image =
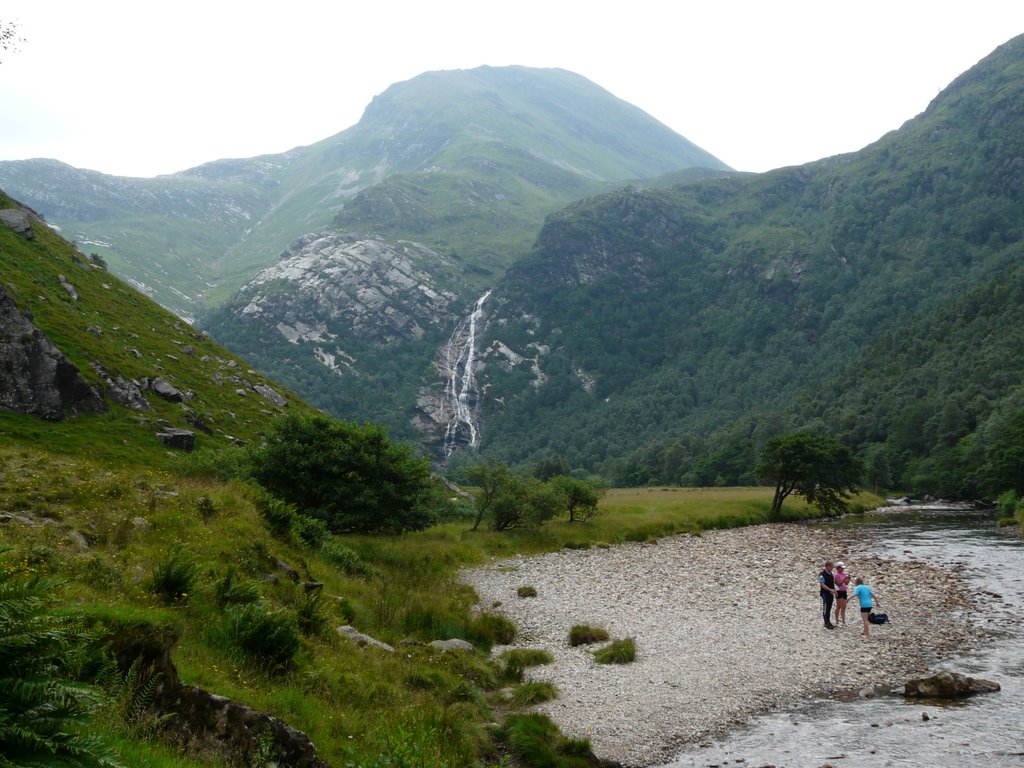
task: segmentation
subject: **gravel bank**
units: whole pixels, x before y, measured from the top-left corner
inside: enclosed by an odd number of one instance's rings
[[[663,539],[656,542],[519,557],[463,572],[462,579],[478,591],[481,607],[505,614],[520,630],[515,646],[548,649],[556,662],[531,669],[532,679],[552,682],[560,689],[560,698],[536,708],[550,716],[568,736],[589,738],[597,756],[629,766],[646,766],[669,761],[684,743],[703,741],[752,716],[803,696],[863,689],[875,685],[899,685],[954,648],[963,648],[973,635],[966,614],[972,596],[964,594],[955,572],[922,564],[852,556],[865,542],[796,524],[759,526]],[[858,603],[850,601],[847,626],[831,632],[823,628],[815,577],[825,559],[843,559],[852,575],[864,575],[893,622],[873,629],[871,638],[862,638]],[[597,665],[586,647],[570,648],[566,639],[574,623],[605,627],[614,638],[635,637],[638,660],[628,665]],[[537,597],[518,598],[519,586],[534,586]]]

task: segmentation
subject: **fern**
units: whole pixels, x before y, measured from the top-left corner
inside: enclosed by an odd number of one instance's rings
[[[72,766],[86,768],[122,768],[114,753],[96,738],[83,733],[83,728],[102,699],[98,689],[71,680],[71,672],[78,667],[84,636],[71,619],[57,616],[48,611],[49,594],[62,583],[56,580],[36,578],[22,583],[13,582],[11,573],[0,568],[0,768],[43,766]]]

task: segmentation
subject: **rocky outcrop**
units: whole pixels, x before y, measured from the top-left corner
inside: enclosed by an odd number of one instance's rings
[[[232,763],[253,764],[252,760],[269,740],[274,765],[284,768],[328,768],[327,764],[319,759],[314,745],[307,735],[289,726],[277,717],[197,687],[181,684],[170,654],[178,638],[173,630],[145,624],[128,624],[115,630],[108,639],[109,646],[121,669],[127,671],[135,664],[142,680],[157,676],[156,690],[151,705],[152,712],[161,718],[161,731],[169,739],[196,754],[216,753]]]
[[[167,447],[190,452],[195,449],[195,433],[191,431],[177,428],[166,428],[156,434],[157,436]]]
[[[429,330],[441,330],[453,319],[451,307],[456,295],[439,287],[434,274],[453,267],[451,260],[411,241],[393,244],[377,238],[340,233],[318,233],[305,236],[293,242],[277,264],[261,272],[241,290],[233,315],[236,322],[245,325],[261,325],[290,343],[313,342],[309,348],[318,350],[317,363],[340,368],[351,359],[340,346],[339,339],[354,337],[377,344],[422,338]]]
[[[0,412],[31,414],[49,420],[61,420],[68,409],[101,413],[107,409],[102,397],[79,375],[79,371],[29,318],[19,312],[13,298],[0,286]]]
[[[35,234],[32,224],[32,220],[31,216],[27,210],[15,208],[0,210],[0,223],[8,227],[18,234],[22,236],[27,240],[31,240],[35,238]]]
[[[1000,684],[996,682],[967,676],[960,673],[948,671],[943,671],[928,677],[911,679],[905,684],[904,695],[910,697],[939,698],[960,698],[982,693],[998,692],[1001,688]]]

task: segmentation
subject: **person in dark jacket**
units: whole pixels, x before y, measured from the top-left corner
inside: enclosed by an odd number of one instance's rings
[[[824,563],[823,569],[818,575],[818,580],[822,605],[822,611],[825,628],[834,630],[835,626],[831,621],[831,612],[836,593],[834,577],[832,571],[833,563],[830,561]]]

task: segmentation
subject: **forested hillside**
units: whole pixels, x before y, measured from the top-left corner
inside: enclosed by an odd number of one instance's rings
[[[940,467],[979,430],[992,429],[1021,403],[1019,266],[1024,255],[1024,37],[1005,44],[942,92],[924,113],[860,152],[760,175],[708,180],[666,189],[633,188],[581,202],[549,218],[531,255],[513,267],[493,299],[486,340],[484,451],[516,461],[530,461],[553,452],[624,482],[750,483],[755,456],[768,435],[804,426],[835,434],[875,458],[879,482],[930,488],[949,487]]]

